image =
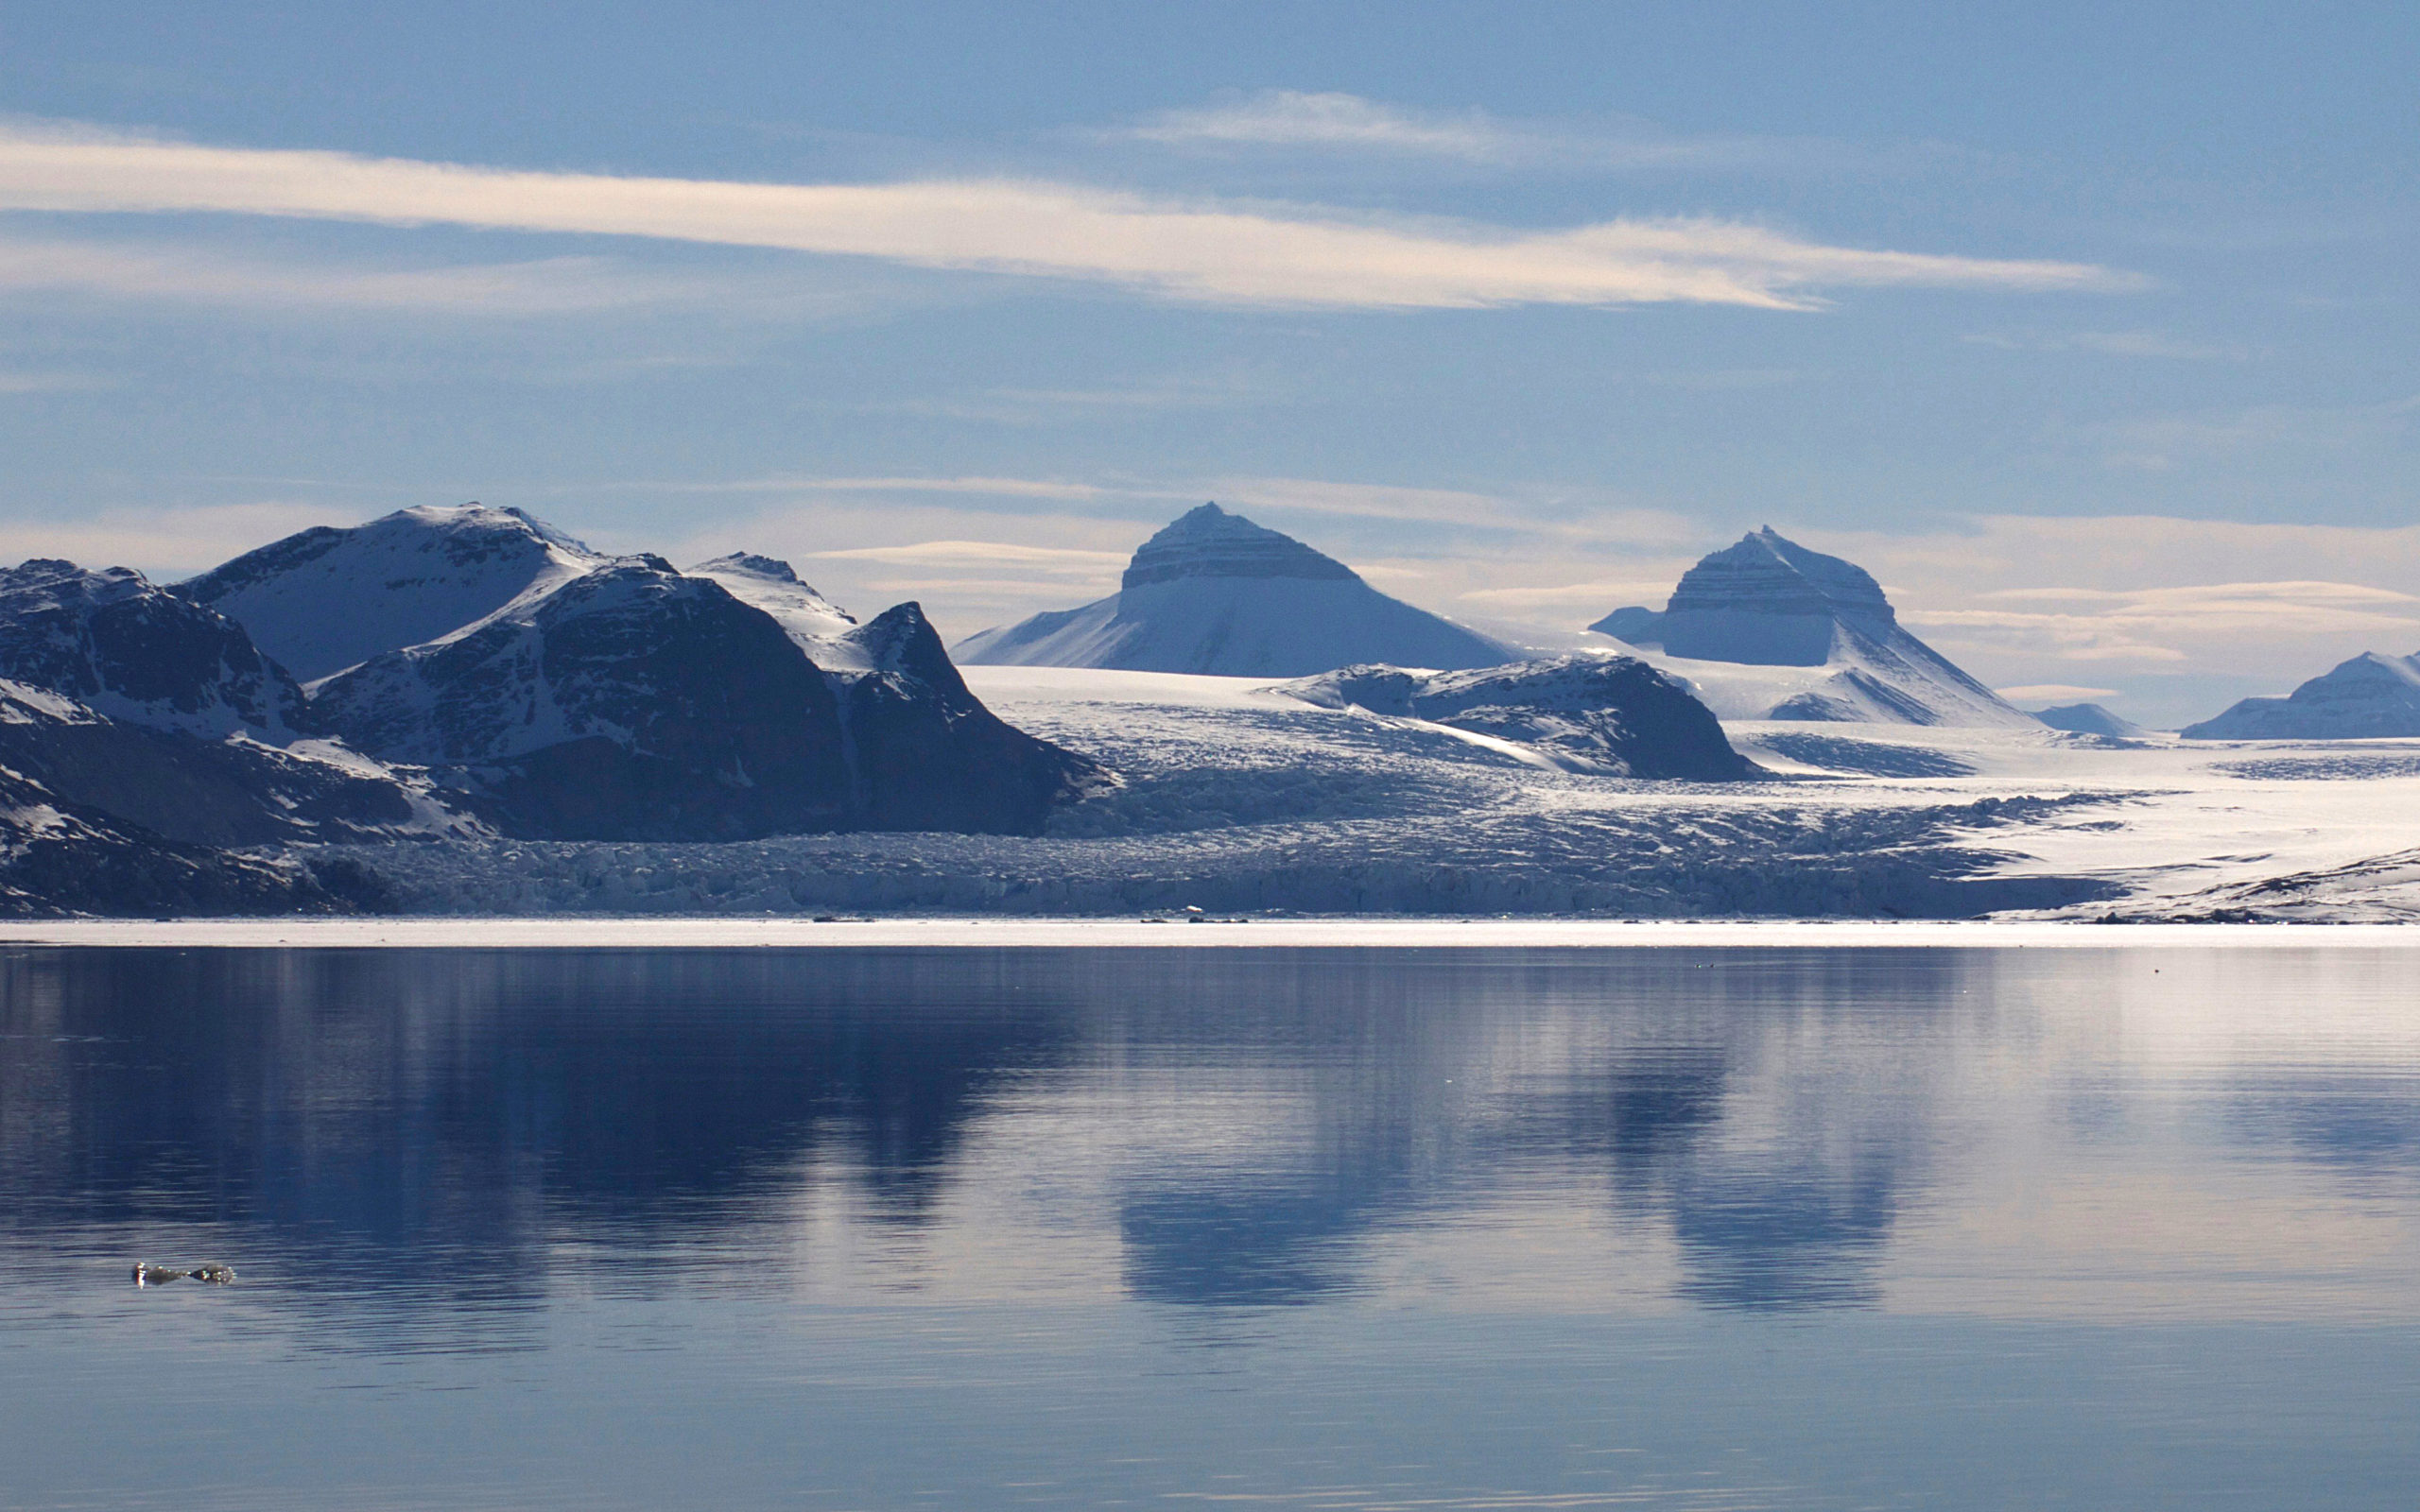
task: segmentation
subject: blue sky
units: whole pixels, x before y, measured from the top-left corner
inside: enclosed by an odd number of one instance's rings
[[[1349,559],[1390,592],[1456,615],[1569,626],[1660,594],[1694,556],[1762,523],[1869,565],[1920,631],[1997,686],[2083,690],[2150,720],[2192,718],[2365,649],[2420,649],[2420,324],[2414,276],[2420,11],[2395,7],[1593,5],[643,7],[26,6],[0,10],[0,555],[56,554],[179,575],[299,526],[468,498],[525,507],[609,549],[772,551],[861,611],[914,595],[954,634],[1103,592],[1136,540],[1189,504],[1212,497]]]

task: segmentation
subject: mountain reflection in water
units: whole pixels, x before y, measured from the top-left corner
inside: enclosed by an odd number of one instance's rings
[[[859,1274],[906,1288],[1014,1287],[1056,1263],[1106,1264],[1126,1297],[1186,1307],[1300,1304],[1389,1289],[1380,1239],[1429,1237],[1428,1251],[1525,1246],[1509,1227],[1560,1213],[1632,1240],[1605,1264],[1668,1266],[1633,1286],[1677,1307],[1773,1311],[1869,1306],[1907,1215],[1959,1199],[1961,1149],[2001,1107],[2043,1105],[2088,1132],[2108,1077],[2069,1069],[2097,970],[2079,953],[1849,950],[1797,952],[811,951],[799,952],[14,951],[0,963],[0,1233],[23,1266],[200,1254],[236,1264],[260,1305],[318,1316],[337,1347],[514,1346],[515,1321],[563,1285],[794,1289],[818,1228],[845,1228]],[[2228,1140],[2318,1168],[2411,1174],[2420,1144],[2408,1078],[2354,1066],[2270,1069],[2221,1098]]]

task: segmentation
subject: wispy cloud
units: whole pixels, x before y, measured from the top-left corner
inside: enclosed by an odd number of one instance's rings
[[[904,400],[865,405],[862,412],[912,415],[1014,425],[1036,425],[1102,421],[1120,416],[1141,416],[1247,404],[1273,399],[1278,391],[1273,387],[1235,378],[1223,379],[1150,379],[1131,384],[1084,388],[998,387],[972,393]]]
[[[268,541],[313,525],[356,524],[356,511],[321,503],[267,501],[256,503],[169,508],[112,508],[73,520],[0,520],[0,560],[10,564],[35,557],[65,558],[90,566],[132,565],[161,581],[170,581],[206,569]]]
[[[1695,301],[1785,310],[1812,307],[1826,288],[1900,285],[2028,291],[2127,288],[2135,281],[2104,268],[2068,262],[1974,258],[1827,246],[1756,225],[1700,218],[1618,219],[1547,232],[1459,221],[1386,220],[1330,209],[1161,199],[1053,182],[986,180],[864,184],[784,184],[521,171],[328,152],[213,147],[78,129],[0,129],[0,209],[78,213],[202,212],[405,225],[449,224],[527,232],[616,235],[862,257],[915,266],[1117,284],[1181,300],[1241,305],[1391,309]]]
[[[797,313],[850,308],[850,296],[805,287],[798,280],[730,275],[697,276],[632,267],[611,258],[576,256],[406,268],[347,266],[320,261],[240,255],[170,243],[127,243],[84,239],[0,237],[0,298],[81,296],[193,304],[462,314],[485,317],[543,317],[673,304],[745,303],[756,312],[780,304]]]
[[[2037,683],[1995,689],[2001,696],[2014,702],[2052,704],[2118,696],[2119,689],[2064,683]]]
[[[1961,338],[1971,344],[2011,351],[2051,352],[2080,352],[2112,356],[2190,361],[2249,361],[2254,354],[2250,348],[2238,344],[2195,341],[2148,330],[2049,333],[1972,333]]]
[[[1408,109],[1344,93],[1271,90],[1192,109],[1160,112],[1117,134],[1126,138],[1177,147],[1224,149],[1286,149],[1397,155],[1503,167],[1687,168],[1743,166],[1806,155],[1810,144],[1737,135],[1675,135],[1634,122],[1622,129],[1511,120],[1476,109],[1446,112]]]
[[[2112,466],[2153,472],[2269,451],[2336,449],[2376,442],[2378,438],[2408,433],[2420,420],[2420,395],[2354,405],[2261,405],[2226,411],[2113,421],[2083,433],[2105,446],[2104,459]]]
[[[86,391],[110,387],[110,381],[98,375],[83,372],[19,370],[0,369],[0,395],[23,395]]]
[[[1123,570],[1130,553],[1069,548],[1040,547],[983,541],[928,541],[894,545],[827,550],[810,554],[815,560],[865,560],[935,568],[973,567],[994,571],[1007,566],[1028,572],[1093,576]]]

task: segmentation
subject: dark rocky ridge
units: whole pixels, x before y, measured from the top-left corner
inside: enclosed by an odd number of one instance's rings
[[[507,833],[544,838],[719,840],[852,828],[1032,830],[1088,764],[1000,724],[965,689],[919,609],[903,605],[853,633],[891,665],[838,688],[771,618],[708,579],[683,576],[658,558],[640,557],[597,569],[459,639],[382,655],[320,685],[314,707],[332,730],[383,759],[426,764]]]
[[[163,590],[130,569],[85,570],[64,560],[36,559],[0,573],[0,677],[55,693],[110,717],[153,729],[216,737],[243,730],[275,741],[311,728],[302,692],[286,671],[260,653],[241,627],[216,612]]]
[[[1285,692],[1327,708],[1357,707],[1374,713],[1415,718],[1523,744],[1549,756],[1567,768],[1614,776],[1719,782],[1758,777],[1762,770],[1733,748],[1714,714],[1681,684],[1634,657],[1578,655],[1447,674],[1421,674],[1389,666],[1358,666],[1286,685]]]

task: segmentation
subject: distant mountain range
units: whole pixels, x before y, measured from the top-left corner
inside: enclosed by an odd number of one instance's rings
[[[1345,565],[1284,534],[1260,526],[1212,503],[1194,508],[1149,539],[1132,556],[1116,594],[1073,610],[1045,613],[966,638],[955,650],[966,663],[1089,667],[1256,677],[1302,677],[1362,662],[1454,669],[1500,664],[1523,654],[1510,645],[1381,593]]]

